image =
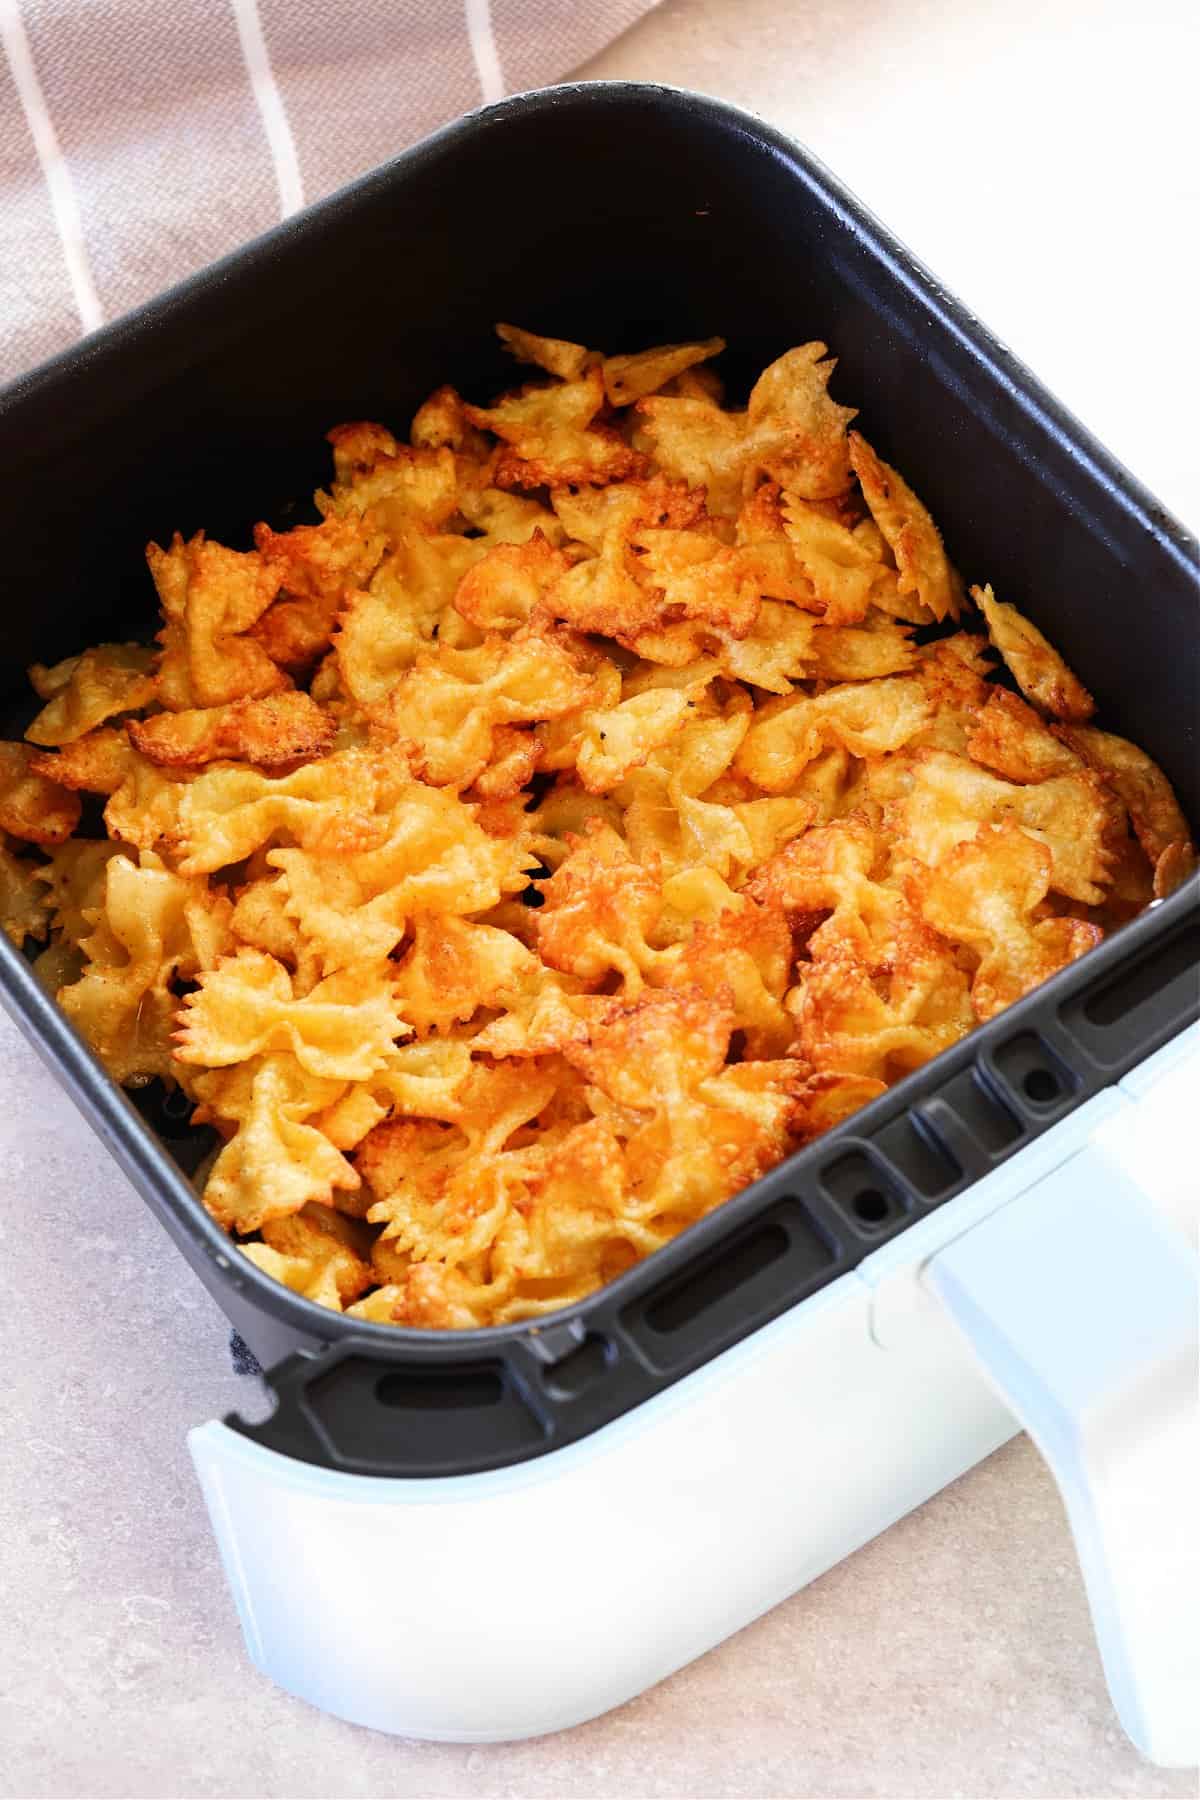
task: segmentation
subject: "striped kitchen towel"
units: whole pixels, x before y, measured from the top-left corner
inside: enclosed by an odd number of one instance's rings
[[[435,127],[481,103],[561,78],[651,10],[650,0],[324,0],[0,0],[0,340],[1,382],[380,162]]]

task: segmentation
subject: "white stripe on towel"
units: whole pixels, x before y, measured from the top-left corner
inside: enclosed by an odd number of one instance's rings
[[[272,69],[256,0],[230,0],[247,71],[273,161],[279,194],[281,217],[285,218],[303,205],[304,197],[297,150],[285,109]]]
[[[491,103],[502,98],[506,90],[492,25],[490,0],[465,0],[465,18],[472,52],[484,102]]]
[[[17,0],[0,0],[0,34],[45,182],[77,311],[84,331],[92,331],[103,323],[103,311],[92,277],[74,188],[42,90]]]

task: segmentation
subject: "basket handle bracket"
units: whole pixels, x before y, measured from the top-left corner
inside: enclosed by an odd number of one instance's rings
[[[1154,1763],[1188,1767],[1200,1759],[1200,1424],[1197,1414],[1197,1262],[1177,1207],[1154,1194],[1153,1167],[1166,1169],[1175,1195],[1191,1152],[1186,1110],[1178,1109],[1164,1149],[1161,1117],[1151,1120],[1135,1100],[1055,1170],[930,1258],[921,1277],[965,1337],[986,1375],[1036,1443],[1057,1481],[1071,1524],[1111,1698],[1128,1736]],[[1199,1186],[1192,1161],[1191,1192]]]

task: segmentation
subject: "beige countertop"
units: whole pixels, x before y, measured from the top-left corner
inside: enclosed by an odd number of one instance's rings
[[[11,1797],[329,1797],[474,1796],[799,1800],[801,1796],[1194,1796],[1195,1776],[1152,1769],[1125,1742],[1109,1709],[1066,1524],[1053,1486],[1028,1442],[1017,1441],[812,1586],[652,1692],[604,1719],[549,1740],[476,1748],[393,1741],[320,1715],[272,1687],[248,1665],[186,1453],[187,1428],[236,1407],[247,1388],[229,1369],[226,1324],[13,1027],[0,1019],[0,1219],[5,1275],[0,1403],[0,1794]],[[1194,329],[1200,160],[1195,139],[1196,10],[1183,0],[956,0],[671,0],[585,72],[679,83],[735,99],[803,138],[1177,512],[1200,518],[1200,442]]]

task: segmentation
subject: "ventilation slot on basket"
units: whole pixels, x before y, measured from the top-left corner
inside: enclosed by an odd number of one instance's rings
[[[478,1360],[435,1367],[397,1353],[396,1358],[346,1355],[306,1383],[299,1396],[304,1410],[328,1448],[333,1466],[369,1465],[373,1472],[385,1472],[390,1458],[405,1468],[422,1466],[427,1473],[453,1473],[461,1461],[463,1443],[483,1430],[496,1450],[517,1458],[543,1445],[545,1433],[540,1413],[521,1385],[497,1360]]]
[[[999,1097],[989,1089],[983,1076],[976,1068],[961,1070],[938,1094],[951,1108],[978,1146],[991,1156],[1004,1152],[1023,1136],[1023,1127]]]
[[[737,1288],[752,1280],[786,1253],[789,1240],[781,1225],[773,1224],[758,1231],[752,1236],[732,1245],[720,1260],[669,1287],[647,1306],[644,1317],[652,1330],[663,1333],[676,1331]]]
[[[737,1236],[708,1252],[698,1261],[626,1309],[621,1320],[656,1367],[671,1367],[699,1350],[708,1351],[725,1340],[744,1335],[751,1325],[764,1322],[826,1276],[837,1255],[801,1202],[791,1197],[778,1203]]]
[[[1039,1036],[1032,1032],[1022,1032],[999,1047],[994,1056],[995,1065],[1013,1093],[1035,1112],[1051,1112],[1067,1105],[1079,1084],[1078,1079]]]
[[[453,1368],[423,1371],[404,1370],[384,1372],[375,1383],[375,1398],[389,1408],[413,1410],[463,1409],[499,1405],[503,1396],[503,1384],[498,1369],[481,1366],[473,1368]]]
[[[1188,924],[1063,1007],[1063,1023],[1094,1057],[1108,1066],[1130,1066],[1183,1026],[1191,1015],[1196,1003],[1200,957],[1200,927]]]
[[[963,1171],[958,1163],[925,1125],[908,1114],[903,1114],[870,1139],[899,1173],[923,1198],[933,1200],[945,1194],[961,1179]],[[886,1210],[876,1222],[881,1223],[887,1216]]]
[[[877,1234],[903,1219],[910,1209],[911,1202],[899,1183],[882,1164],[863,1152],[849,1151],[821,1170],[821,1183],[840,1212],[859,1233]]]

